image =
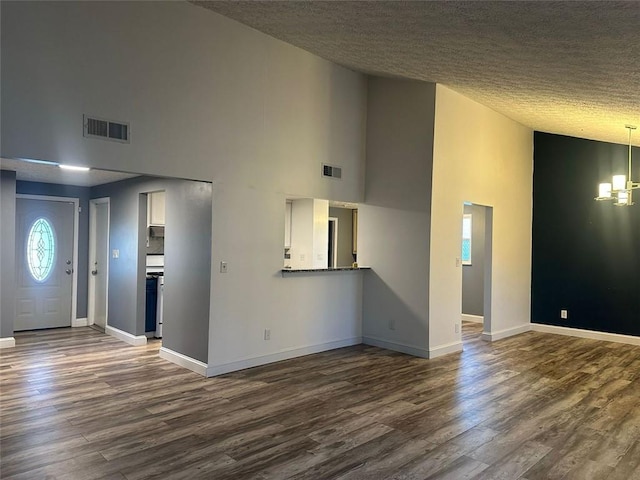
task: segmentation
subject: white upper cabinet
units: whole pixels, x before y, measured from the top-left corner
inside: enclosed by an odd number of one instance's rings
[[[284,246],[288,249],[291,245],[291,226],[292,210],[292,206],[291,202],[287,201],[286,203],[285,218],[285,233]]]
[[[165,225],[165,192],[163,191],[148,193],[147,205],[148,209],[148,225]]]

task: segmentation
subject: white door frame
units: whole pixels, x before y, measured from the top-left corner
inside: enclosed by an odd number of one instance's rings
[[[78,254],[79,232],[79,198],[69,197],[63,197],[42,195],[22,194],[16,194],[16,199],[28,199],[46,201],[55,201],[75,204],[74,205],[74,231],[73,238],[72,287],[71,310],[70,326],[79,326],[76,318],[77,312],[77,286]],[[84,324],[84,322],[79,323]]]
[[[96,204],[107,204],[107,262],[105,267],[107,283],[106,286],[106,296],[105,329],[108,324],[108,302],[109,270],[109,254],[110,212],[110,197],[101,197],[103,198],[91,199],[89,203],[89,233],[88,282],[87,324],[92,326],[95,322],[95,277],[91,274],[92,268],[91,262],[96,254],[96,232],[97,228],[96,217]]]
[[[338,217],[329,217],[328,220],[334,224],[333,235],[331,241],[333,244],[333,248],[331,262],[332,269],[338,266],[337,263],[338,238]]]

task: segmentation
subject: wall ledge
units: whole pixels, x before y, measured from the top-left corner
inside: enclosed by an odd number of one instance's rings
[[[422,358],[429,358],[430,351],[424,348],[399,342],[390,341],[371,336],[363,336],[362,343],[373,346],[414,356]]]
[[[113,327],[107,325],[105,328],[105,333],[112,336],[133,346],[141,346],[146,345],[148,339],[144,336],[136,336],[129,333]]]
[[[556,326],[536,323],[531,323],[531,329],[532,331],[577,337],[619,343],[634,345],[640,345],[640,337],[622,334],[615,334],[606,332],[587,330],[582,329]]]
[[[15,347],[16,343],[15,342],[15,338],[13,337],[2,337],[4,338],[0,338],[0,349],[6,348],[10,348]]]
[[[179,366],[190,370],[203,376],[207,376],[207,364],[165,347],[161,347],[159,351],[159,356],[164,359]]]
[[[490,332],[482,332],[482,340],[488,341],[492,342],[523,333],[525,333],[531,330],[531,324],[527,323],[522,325],[501,330]]]
[[[255,357],[248,358],[237,361],[216,365],[210,365],[206,370],[206,376],[211,377],[223,374],[276,362],[316,353],[356,345],[363,343],[362,337],[353,337],[334,341],[287,350],[271,354]]]
[[[476,315],[468,314],[462,314],[461,317],[461,321],[464,321],[476,323],[484,323],[484,318],[485,317]]]

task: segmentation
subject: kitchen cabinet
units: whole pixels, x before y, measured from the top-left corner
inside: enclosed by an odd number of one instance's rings
[[[160,191],[158,192],[153,192],[148,194],[147,203],[147,213],[148,225],[165,225],[165,191]]]
[[[284,244],[285,248],[289,248],[291,245],[291,230],[292,208],[292,202],[286,202],[285,219],[285,237]]]

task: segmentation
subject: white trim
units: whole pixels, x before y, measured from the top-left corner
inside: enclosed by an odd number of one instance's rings
[[[328,219],[329,223],[334,221],[334,228],[332,241],[333,243],[333,254],[331,259],[332,267],[333,268],[337,267],[337,261],[338,239],[338,217],[329,217]]]
[[[89,237],[88,278],[88,303],[87,307],[88,325],[95,325],[95,277],[91,274],[92,268],[91,261],[95,259],[96,229],[96,204],[107,204],[107,240],[106,271],[107,285],[106,283],[105,328],[108,323],[108,309],[109,269],[109,246],[110,224],[110,197],[103,197],[89,200]]]
[[[418,357],[425,358],[429,358],[429,350],[416,346],[385,340],[377,337],[367,336],[363,336],[362,341],[364,344],[399,352]]]
[[[4,338],[0,338],[0,349],[6,348],[10,348],[15,347],[15,338],[13,337],[2,337]]]
[[[463,349],[463,345],[461,341],[457,341],[451,343],[437,346],[429,349],[429,359],[435,358],[453,353],[460,353]]]
[[[527,332],[531,330],[531,324],[526,323],[522,325],[501,330],[493,332],[482,332],[482,340],[489,341],[495,341],[503,339],[512,336]]]
[[[207,376],[207,364],[187,356],[178,352],[176,352],[165,347],[161,347],[159,351],[159,356],[164,359],[179,366],[183,367],[203,376]]]
[[[23,194],[16,194],[16,199],[27,199],[43,201],[54,201],[74,204],[74,224],[73,247],[73,262],[72,266],[73,270],[72,277],[71,314],[69,324],[72,325],[77,313],[77,292],[78,256],[79,234],[79,198],[75,197],[65,197],[41,195]]]
[[[531,330],[538,332],[563,335],[612,342],[634,345],[640,345],[640,337],[622,334],[618,334],[580,329],[533,323],[531,325]]]
[[[484,323],[484,317],[482,316],[467,314],[461,314],[461,320],[464,321],[478,323]]]
[[[80,318],[72,319],[72,323],[71,326],[74,327],[84,327],[89,325],[88,320],[86,317],[84,318]]]
[[[345,347],[361,344],[363,339],[359,337],[346,338],[348,339],[334,341],[300,348],[296,348],[262,356],[248,358],[224,364],[218,365],[208,366],[206,370],[206,376],[210,377],[258,366],[302,356]]]
[[[147,344],[147,339],[145,335],[140,336],[136,336],[129,333],[108,325],[106,324],[105,333],[134,346],[142,346]]]

